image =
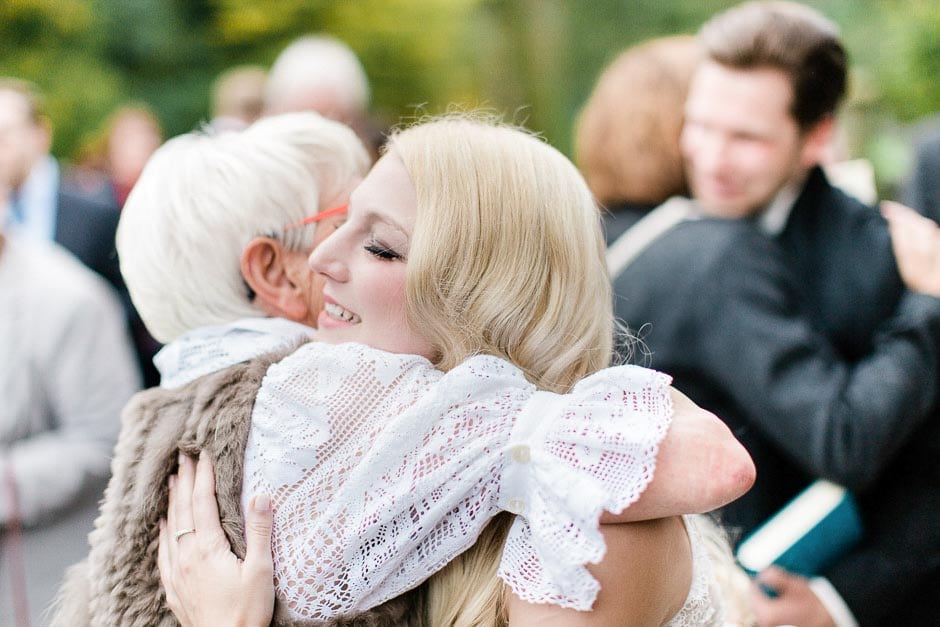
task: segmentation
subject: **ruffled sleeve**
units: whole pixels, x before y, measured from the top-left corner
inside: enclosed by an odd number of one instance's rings
[[[516,421],[506,447],[507,460],[499,495],[500,508],[518,514],[505,544],[499,575],[521,599],[534,603],[548,603],[581,610],[590,610],[600,586],[584,566],[601,561],[606,547],[598,525],[602,510],[618,513],[638,499],[653,477],[658,446],[665,436],[673,415],[667,375],[633,366],[606,369],[580,382],[567,396],[538,391],[527,401]]]

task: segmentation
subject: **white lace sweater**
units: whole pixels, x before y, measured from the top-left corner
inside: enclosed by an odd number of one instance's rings
[[[501,510],[517,514],[504,548],[498,575],[524,600],[586,610],[591,607],[599,587],[584,565],[601,561],[606,548],[597,522],[602,511],[620,512],[636,500],[652,479],[658,446],[666,432],[672,415],[668,376],[632,365],[607,369],[586,378],[565,396],[536,390],[513,365],[490,356],[475,356],[445,374],[420,357],[387,353],[356,344],[330,345],[311,342],[269,369],[256,400],[246,454],[243,503],[256,493],[272,494],[275,514],[274,541],[276,591],[297,618],[328,618],[373,607],[417,585],[472,544],[488,521]],[[696,568],[688,601],[672,625],[719,624],[720,614],[706,557],[692,522],[688,523]]]

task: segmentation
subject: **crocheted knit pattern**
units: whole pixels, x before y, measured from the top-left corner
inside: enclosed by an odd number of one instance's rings
[[[419,584],[475,542],[484,526],[502,509],[517,514],[506,543],[499,573],[517,595],[529,601],[589,610],[599,586],[583,565],[601,560],[605,547],[598,522],[602,510],[619,512],[637,499],[652,479],[657,448],[667,431],[672,414],[668,376],[630,365],[607,369],[583,380],[567,395],[537,391],[514,366],[491,356],[477,356],[444,374],[420,357],[387,353],[356,344],[332,345],[311,342],[270,368],[256,400],[246,455],[243,501],[260,492],[271,494],[275,513],[273,543],[276,593],[296,618],[324,619],[371,608]]]

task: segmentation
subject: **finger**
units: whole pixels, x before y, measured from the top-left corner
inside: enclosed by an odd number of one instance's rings
[[[774,590],[779,594],[783,594],[793,581],[794,576],[783,569],[776,566],[771,566],[760,573],[757,578],[758,583],[762,585],[767,586]]]
[[[176,593],[176,588],[173,587],[173,568],[170,561],[170,554],[169,549],[174,544],[170,539],[170,535],[167,529],[167,521],[160,519],[160,539],[157,545],[157,569],[160,574],[160,583],[163,584],[163,594],[166,599],[167,606],[175,613],[179,607],[179,597]]]
[[[167,507],[166,528],[172,530],[177,529],[176,510],[176,487],[177,477],[175,474],[168,477],[168,500]],[[167,545],[167,556],[170,562],[175,562],[175,543]]]
[[[252,500],[246,518],[246,556],[245,561],[246,567],[267,572],[273,571],[273,559],[271,553],[271,542],[273,522],[273,513],[271,508],[270,499],[266,494],[255,495]]]
[[[166,581],[169,571],[169,557],[167,552],[166,533],[166,520],[161,518],[159,522],[157,563],[160,574],[161,581],[166,588]]]
[[[176,605],[177,597],[172,584],[172,569],[169,554],[169,548],[171,544],[167,530],[167,521],[161,518],[158,545],[158,570],[168,606],[172,609]]]
[[[213,466],[207,455],[201,455],[196,466],[192,502],[194,527],[198,530],[201,542],[213,542],[225,539],[221,524],[215,491],[214,474]],[[228,544],[226,540],[223,545],[227,548]]]
[[[889,219],[903,215],[903,206],[897,203],[890,201],[882,201],[880,205],[880,209],[883,216],[887,219]]]
[[[771,597],[768,596],[767,593],[755,579],[751,581],[749,588],[749,596],[751,604],[751,608],[759,615],[761,615],[766,611],[765,606],[771,602]]]
[[[192,503],[192,496],[195,476],[195,462],[188,456],[180,452],[178,474],[175,486],[175,526],[170,528],[171,535],[183,530],[196,528],[193,522]],[[178,542],[183,541],[191,533],[174,539]]]

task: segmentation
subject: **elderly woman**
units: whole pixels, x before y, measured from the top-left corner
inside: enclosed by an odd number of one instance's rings
[[[254,398],[268,363],[310,337],[322,307],[322,283],[305,267],[307,254],[342,222],[347,193],[365,173],[369,157],[350,129],[312,114],[296,114],[267,119],[240,133],[192,134],[169,141],[153,158],[123,211],[117,242],[131,296],[153,335],[168,345],[156,357],[163,385],[137,395],[123,411],[123,426],[112,464],[112,475],[91,540],[90,557],[68,572],[52,625],[111,624],[158,624],[163,604],[156,564],[157,526],[166,504],[166,476],[173,470],[179,446],[211,455],[231,485],[219,498],[227,504],[233,540],[242,537],[238,503],[245,442]],[[168,186],[167,173],[173,172],[173,184]]]

